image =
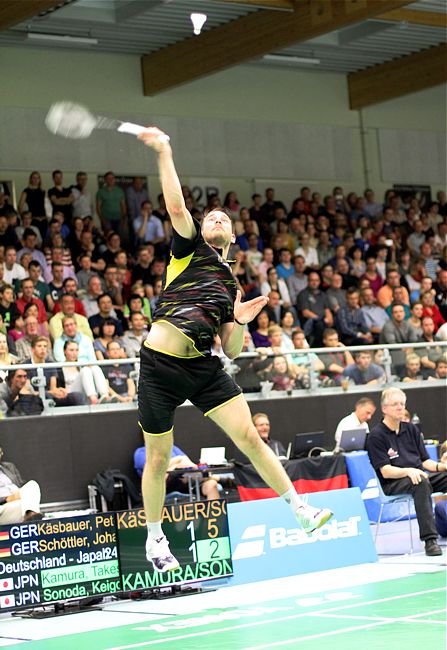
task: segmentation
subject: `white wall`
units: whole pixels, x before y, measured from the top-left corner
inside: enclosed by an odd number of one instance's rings
[[[367,181],[380,197],[390,183],[381,180],[377,133],[380,128],[429,131],[441,133],[445,131],[445,85],[364,109],[362,114],[367,158],[367,169],[363,163],[360,112],[349,110],[345,76],[335,74],[259,68],[255,66],[240,66],[152,97],[143,97],[139,57],[71,51],[21,48],[0,48],[0,59],[2,86],[0,96],[0,113],[12,107],[46,110],[53,101],[68,98],[84,103],[98,113],[118,115],[125,119],[129,116],[145,123],[151,123],[151,115],[185,118],[200,118],[241,121],[322,126],[344,127],[352,130],[352,176],[348,178],[297,178],[297,188],[304,182],[325,193],[340,182],[346,190],[362,191]],[[254,187],[253,169],[247,168],[242,176],[220,178],[222,190],[236,189],[242,202],[247,203]],[[2,136],[0,132],[0,166],[2,178],[15,180],[18,192],[26,185],[29,169],[12,169],[1,154]],[[148,169],[151,190],[154,195],[158,190],[158,180],[149,160]],[[43,174],[45,188],[50,186],[50,170],[37,166]],[[67,183],[77,170],[74,162],[72,169],[65,168]],[[92,165],[87,171],[93,175],[105,171]],[[182,182],[189,182],[186,169],[182,169]],[[283,180],[283,176],[272,174],[272,180]],[[17,142],[21,142],[21,134],[17,132]],[[299,156],[308,156],[310,152],[304,151]],[[55,146],[50,137],[48,146]],[[64,140],[60,146],[68,146]]]

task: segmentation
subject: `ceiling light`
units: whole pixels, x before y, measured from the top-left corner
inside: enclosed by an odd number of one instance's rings
[[[191,13],[190,16],[193,26],[195,35],[199,35],[203,26],[207,19],[207,15],[202,13]]]
[[[50,34],[35,32],[27,32],[27,39],[31,40],[51,42],[55,42],[64,43],[69,45],[73,44],[94,45],[98,45],[98,39],[89,37],[74,36],[59,34]]]
[[[320,59],[307,57],[292,56],[276,54],[268,54],[263,56],[263,59],[271,61],[280,63],[303,64],[307,64],[316,65],[321,63]]]

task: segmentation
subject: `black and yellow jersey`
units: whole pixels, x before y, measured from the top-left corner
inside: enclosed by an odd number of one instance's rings
[[[193,240],[183,238],[174,229],[170,262],[167,267],[162,289],[154,315],[153,322],[166,321],[173,325],[192,341],[198,355],[210,355],[214,338],[220,326],[224,323],[234,321],[233,308],[236,292],[236,283],[229,265],[213,247],[206,243],[202,235],[199,222],[194,219],[196,234]]]

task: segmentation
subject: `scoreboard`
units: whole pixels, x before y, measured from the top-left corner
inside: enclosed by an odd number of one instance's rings
[[[100,514],[43,521],[0,527],[0,610],[12,608],[31,607],[76,598],[113,593],[120,590],[120,578],[114,513]]]
[[[232,575],[232,568],[226,502],[219,500],[165,506],[162,515],[163,529],[170,542],[170,548],[181,564],[178,570],[164,574],[155,572],[145,556],[145,546],[147,531],[144,510],[105,513],[41,521],[0,527],[0,611],[31,608],[68,600],[112,594],[121,591],[134,591],[220,578]]]
[[[181,565],[178,569],[167,573],[160,573],[153,570],[151,563],[146,560],[145,551],[145,544],[147,532],[144,510],[134,510],[117,513],[117,530],[123,591],[154,588],[220,578],[233,574],[226,504],[224,500],[190,502],[164,507],[162,518],[162,527],[170,543],[171,550]]]

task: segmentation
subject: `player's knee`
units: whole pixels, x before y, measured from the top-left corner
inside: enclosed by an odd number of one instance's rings
[[[238,441],[240,449],[250,458],[252,456],[257,454],[260,448],[263,444],[255,427],[250,423],[243,432],[242,431]]]
[[[170,457],[171,456],[170,451],[156,446],[152,446],[147,448],[146,459],[146,467],[150,468],[152,474],[160,475],[164,476],[169,463]]]
[[[420,483],[416,484],[415,489],[416,492],[430,494],[433,492],[431,484],[428,479],[422,479]]]

